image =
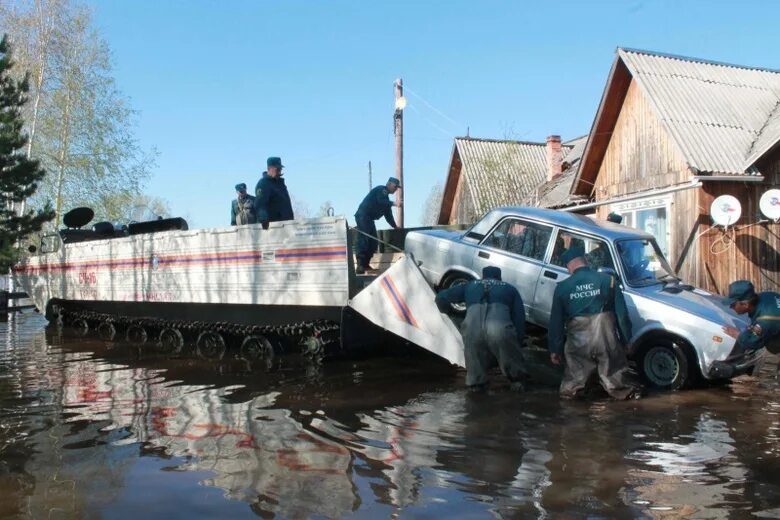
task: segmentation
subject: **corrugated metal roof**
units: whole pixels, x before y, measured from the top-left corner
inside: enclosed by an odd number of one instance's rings
[[[775,71],[709,62],[687,58],[619,48],[618,53],[679,146],[690,166],[704,173],[731,174],[758,174],[752,166],[759,157],[780,140],[780,117],[777,112],[780,101],[780,73]]]
[[[483,214],[492,209],[501,206],[521,204],[531,192],[547,179],[547,167],[546,144],[516,141],[467,138],[455,138],[456,146],[462,162],[463,181],[467,183],[476,214]],[[571,147],[563,145],[561,151],[565,154]]]

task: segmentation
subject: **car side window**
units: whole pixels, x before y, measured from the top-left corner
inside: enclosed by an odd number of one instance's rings
[[[566,268],[561,260],[561,256],[566,249],[571,246],[578,245],[584,249],[587,263],[591,268],[596,269],[604,267],[614,269],[615,267],[613,259],[607,243],[602,240],[564,231],[560,231],[557,237],[551,260],[551,264]]]
[[[544,258],[552,233],[552,227],[512,218],[502,221],[484,241],[483,245],[491,247],[540,261]]]

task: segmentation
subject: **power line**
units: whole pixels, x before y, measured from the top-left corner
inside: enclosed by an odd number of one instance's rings
[[[413,96],[420,100],[420,101],[437,114],[457,127],[461,129],[464,125],[457,121],[453,119],[434,106],[430,103],[424,98],[420,95],[415,92],[407,86],[405,86],[405,90]]]

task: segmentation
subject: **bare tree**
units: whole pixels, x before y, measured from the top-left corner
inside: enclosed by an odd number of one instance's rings
[[[328,200],[326,200],[326,201],[322,203],[318,211],[316,216],[319,217],[323,217],[328,216],[329,211],[333,209],[333,205],[332,201]]]
[[[38,207],[48,200],[54,202],[58,223],[66,209],[77,205],[99,206],[105,199],[122,200],[126,197],[112,195],[133,195],[139,193],[153,163],[154,154],[140,149],[133,132],[136,114],[118,90],[114,81],[108,45],[93,28],[90,10],[69,0],[17,0],[0,12],[0,24],[10,26],[12,40],[21,50],[20,66],[31,72],[32,86],[28,130],[31,136],[27,154],[40,160],[49,173],[33,201]]]
[[[444,189],[441,181],[437,181],[431,188],[425,202],[423,220],[422,224],[425,226],[437,225],[440,212]]]

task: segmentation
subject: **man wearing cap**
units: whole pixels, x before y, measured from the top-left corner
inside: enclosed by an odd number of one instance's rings
[[[240,183],[235,185],[235,189],[237,193],[237,198],[232,201],[231,214],[231,225],[239,225],[256,223],[255,203],[255,197],[247,194],[246,183]]]
[[[467,307],[466,316],[461,327],[461,331],[464,343],[467,374],[466,383],[470,389],[482,389],[488,384],[488,370],[497,365],[512,384],[513,389],[522,390],[523,382],[527,377],[524,360],[521,350],[523,344],[525,331],[525,311],[523,302],[519,293],[515,287],[501,280],[501,270],[497,267],[489,266],[483,268],[482,279],[454,286],[437,294],[435,301],[441,312],[447,312],[453,303],[465,303]]]
[[[722,302],[740,315],[747,313],[751,320],[751,325],[741,333],[737,328],[729,326],[723,328],[725,333],[737,340],[737,345],[746,351],[754,351],[765,347],[770,352],[774,354],[780,353],[780,293],[772,292],[766,292],[756,293],[754,286],[749,280],[739,280],[729,284],[728,296]]]
[[[258,182],[255,189],[255,209],[257,222],[261,223],[264,229],[268,229],[269,222],[285,221],[294,219],[291,201],[282,173],[283,166],[280,157],[267,157],[267,169]]]
[[[614,398],[621,399],[640,396],[639,392],[627,365],[625,345],[631,338],[631,326],[622,292],[614,277],[608,274],[595,271],[587,266],[583,246],[574,243],[561,255],[561,259],[571,274],[569,278],[560,282],[555,289],[548,331],[548,346],[552,363],[558,365],[565,358],[565,370],[559,393],[564,397],[581,397],[586,391],[590,380],[597,375],[602,387]]]
[[[378,247],[375,220],[384,217],[388,224],[394,229],[398,229],[392,211],[394,205],[389,198],[389,194],[393,194],[401,187],[398,179],[390,177],[386,184],[371,189],[361,203],[355,215],[357,228],[360,232],[357,239],[356,256],[357,262],[356,271],[358,275],[373,269],[369,263]]]

